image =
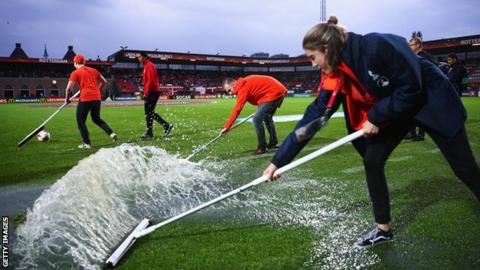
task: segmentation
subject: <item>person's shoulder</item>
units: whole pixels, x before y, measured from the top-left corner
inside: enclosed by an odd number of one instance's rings
[[[70,80],[74,80],[79,76],[80,72],[77,68],[76,70],[72,71],[72,73],[71,73],[69,78]]]
[[[374,32],[375,33],[369,33],[364,35],[358,36],[356,37],[360,39],[360,43],[365,50],[374,52],[376,51],[378,46],[383,46],[388,43],[385,34],[378,33]]]
[[[378,57],[378,54],[383,55],[391,50],[394,46],[390,36],[386,34],[374,32],[375,33],[369,33],[364,35],[360,37],[360,46],[362,51],[367,58],[372,57]]]
[[[369,33],[363,36],[365,40],[371,40],[369,41],[376,42],[386,44],[390,44],[407,43],[406,39],[403,37],[394,34],[386,33],[382,33],[372,32],[374,33]]]
[[[145,65],[143,66],[153,66],[153,64],[151,60],[147,59],[146,59],[143,64]]]
[[[248,83],[246,82],[250,82],[252,77],[250,77],[255,75],[248,75],[250,76],[242,77],[238,78],[236,82],[234,87],[238,90],[237,91],[242,88]]]
[[[265,75],[261,75],[255,74],[253,75],[249,75],[245,77],[241,78],[239,78],[239,80],[241,79],[245,81],[268,81],[275,80],[275,78],[271,76]]]
[[[253,74],[255,75],[249,75],[245,77],[241,78],[238,79],[236,85],[237,86],[241,88],[248,87],[253,87],[257,85],[266,83],[271,81],[270,77],[269,76],[261,75],[257,75]]]
[[[407,56],[412,59],[415,54],[410,48],[406,39],[405,38],[394,34],[384,33],[371,33],[364,36],[371,40],[367,44],[367,50],[375,54],[379,53],[387,57],[392,57],[392,53],[399,53],[403,55]]]
[[[244,81],[253,79],[258,78],[259,75],[248,75],[244,77],[239,77],[237,81],[241,81],[240,80]]]
[[[418,55],[430,61],[430,62],[434,62],[433,56],[429,53],[426,51],[423,50],[419,52]]]
[[[418,55],[423,56],[431,56],[431,54],[424,50],[423,50],[419,52],[418,51]]]
[[[92,67],[84,66],[85,69],[90,71],[94,71],[98,72],[98,70]]]

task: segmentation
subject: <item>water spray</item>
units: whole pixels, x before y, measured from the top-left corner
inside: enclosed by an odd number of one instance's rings
[[[116,266],[122,258],[133,245],[136,240],[141,237],[151,233],[156,230],[171,223],[201,210],[235,195],[265,182],[268,180],[265,176],[262,176],[249,183],[209,201],[191,209],[154,225],[149,226],[152,222],[147,219],[143,219],[130,233],[120,245],[115,250],[112,254],[106,261],[107,266],[112,267]],[[276,174],[281,174],[288,171],[338,147],[363,136],[363,130],[359,130],[315,151],[276,170]]]

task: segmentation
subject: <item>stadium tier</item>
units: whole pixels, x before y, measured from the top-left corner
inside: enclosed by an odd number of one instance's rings
[[[292,57],[285,55],[278,55],[270,57],[248,57],[149,51],[148,54],[159,71],[162,95],[169,97],[173,97],[177,95],[220,95],[224,93],[221,87],[222,80],[226,77],[237,77],[252,74],[267,74],[276,78],[286,86],[291,94],[315,93],[319,80],[319,71],[311,67],[308,59],[304,56]],[[0,57],[0,97],[4,102],[8,99],[22,99],[63,97],[65,88],[70,74],[74,69],[72,59],[75,54],[72,46],[68,46],[68,50],[62,59],[42,58],[29,58],[18,43],[9,57]],[[104,97],[132,97],[142,90],[141,74],[142,70],[136,59],[142,50],[120,50],[109,56],[107,61],[95,60],[87,60],[86,64],[99,70],[108,80]],[[445,62],[448,53],[455,52],[461,61],[465,62],[468,73],[466,92],[477,93],[480,89],[480,41],[480,35],[429,41],[424,42],[424,48],[433,55],[436,61]]]

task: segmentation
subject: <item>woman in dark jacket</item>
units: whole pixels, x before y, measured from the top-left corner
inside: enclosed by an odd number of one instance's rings
[[[275,180],[280,176],[274,172],[279,168],[289,163],[308,142],[313,135],[321,126],[319,119],[328,118],[342,103],[346,116],[347,128],[350,133],[356,130],[363,129],[365,137],[353,141],[354,146],[363,158],[369,193],[377,226],[356,244],[360,247],[368,247],[393,239],[393,234],[390,228],[390,213],[389,194],[384,171],[385,164],[389,156],[414,124],[421,125],[437,145],[455,173],[480,200],[480,170],[473,156],[464,126],[466,112],[455,90],[438,68],[431,63],[416,56],[409,47],[405,39],[395,35],[374,33],[363,35],[348,33],[342,28],[336,25],[336,20],[329,20],[329,23],[318,24],[308,31],[303,40],[303,48],[312,65],[322,70],[322,77],[319,95],[307,108],[303,117],[297,124],[294,130],[284,141],[264,173],[269,180]]]

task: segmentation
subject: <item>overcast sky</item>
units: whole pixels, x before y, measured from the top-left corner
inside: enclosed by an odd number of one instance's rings
[[[251,54],[260,51],[272,54],[285,53],[293,57],[302,53],[301,43],[304,33],[320,19],[320,1],[316,0],[154,0],[84,0],[80,1],[68,0],[0,0],[0,56],[9,56],[18,41],[30,57],[42,57],[45,43],[51,58],[63,58],[68,45],[73,45],[76,53],[82,53],[88,58],[96,58],[98,54],[103,59],[126,45],[130,49],[168,51],[231,55]],[[480,34],[479,0],[404,0],[400,1],[376,0],[350,1],[342,0],[327,1],[327,16],[336,15],[340,23],[355,33],[384,32],[394,33],[408,38],[413,31],[419,30],[423,32],[425,40]]]

